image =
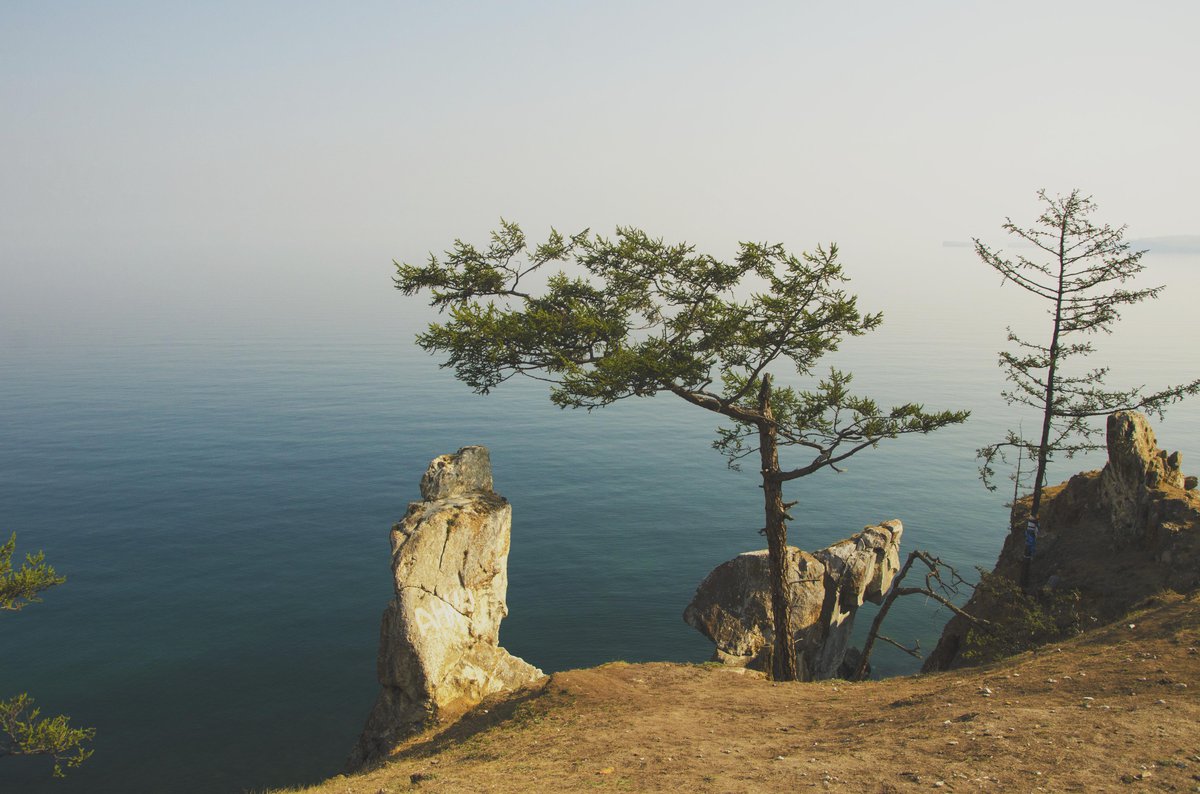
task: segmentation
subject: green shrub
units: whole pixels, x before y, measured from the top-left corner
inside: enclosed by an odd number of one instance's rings
[[[1003,576],[980,570],[981,578],[976,588],[976,613],[987,616],[989,623],[974,626],[967,631],[962,653],[963,658],[973,663],[983,663],[1019,653],[1047,643],[1077,634],[1081,631],[1080,594],[1077,590],[1061,591],[1047,589],[1031,594],[1024,592],[1016,582]]]

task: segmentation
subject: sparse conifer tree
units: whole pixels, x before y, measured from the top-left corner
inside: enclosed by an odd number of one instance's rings
[[[731,421],[732,427],[720,429],[714,446],[727,456],[732,468],[748,456],[757,456],[763,488],[774,635],[773,677],[793,681],[800,676],[788,625],[785,563],[790,503],[783,501],[784,483],[837,465],[885,439],[932,430],[966,420],[967,412],[928,412],[914,402],[886,409],[849,391],[851,375],[834,370],[807,391],[775,385],[771,369],[787,363],[802,377],[811,377],[818,360],[849,336],[859,336],[877,327],[882,315],[860,313],[855,297],[846,293],[836,246],[795,257],[780,245],[742,243],[732,263],[699,253],[689,244],[669,245],[634,228],[618,228],[614,240],[586,232],[567,238],[554,231],[547,242],[530,251],[520,227],[503,221],[484,250],[457,240],[442,260],[432,254],[424,267],[397,263],[396,287],[408,295],[429,289],[433,306],[449,314],[446,322],[432,324],[417,340],[425,350],[443,354],[458,378],[482,395],[517,374],[550,381],[550,399],[561,407],[594,409],[624,398],[669,393]],[[781,447],[803,453],[808,462],[784,466],[779,458]],[[544,272],[554,262],[569,263],[575,274]],[[538,291],[527,286],[540,278],[545,286]]]
[[[1001,394],[1008,403],[1031,407],[1040,414],[1039,435],[1032,439],[1010,430],[1004,440],[979,449],[981,477],[990,488],[996,465],[1008,450],[1035,462],[1031,515],[1038,516],[1049,463],[1057,453],[1069,458],[1081,451],[1103,448],[1094,419],[1119,410],[1141,410],[1161,417],[1164,407],[1200,390],[1200,379],[1147,394],[1142,387],[1111,391],[1105,383],[1109,367],[1068,371],[1063,366],[1095,352],[1089,335],[1111,333],[1123,307],[1157,296],[1163,286],[1128,288],[1124,285],[1144,270],[1141,260],[1146,251],[1135,250],[1123,239],[1126,228],[1095,224],[1091,219],[1097,205],[1074,189],[1069,195],[1050,197],[1042,190],[1037,194],[1044,208],[1035,225],[1024,229],[1008,218],[1001,228],[1038,251],[1030,257],[1017,252],[1011,259],[975,238],[975,251],[982,261],[1000,273],[1004,282],[1011,282],[1045,303],[1050,322],[1042,339],[1020,337],[1009,327],[1008,340],[1016,347],[1000,353],[999,363],[1010,385]],[[1027,585],[1029,560],[1026,556],[1022,586]]]

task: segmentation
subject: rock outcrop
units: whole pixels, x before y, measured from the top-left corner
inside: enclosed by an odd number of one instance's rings
[[[476,445],[434,459],[420,482],[422,501],[411,503],[403,520],[394,526],[390,534],[395,596],[383,612],[376,672],[382,689],[347,766],[353,770],[384,757],[402,740],[441,720],[456,718],[494,692],[519,688],[544,676],[542,672],[498,646],[499,625],[506,615],[507,565],[511,526],[511,505],[494,491],[488,450]]]
[[[1164,489],[1184,489],[1185,477],[1181,471],[1182,457],[1178,451],[1171,454],[1158,448],[1153,430],[1144,416],[1133,412],[1116,412],[1107,418],[1107,441],[1108,461],[1100,476],[1100,500],[1109,509],[1114,539],[1120,542],[1135,542],[1148,524],[1157,523],[1158,516],[1150,514],[1158,500],[1156,494]]]
[[[1195,478],[1183,476],[1181,453],[1161,451],[1147,419],[1137,412],[1118,412],[1107,417],[1107,462],[1103,470],[1077,474],[1065,483],[1045,489],[1039,518],[1041,529],[1030,571],[1031,588],[1048,596],[1050,591],[1076,591],[1080,594],[1078,613],[1088,625],[1120,617],[1142,600],[1167,588],[1185,593],[1200,587],[1200,497],[1194,489]],[[993,573],[1018,582],[1024,553],[1023,531],[1031,505],[1029,496],[1014,505],[1011,527]],[[971,625],[958,615],[948,622],[934,651],[927,657],[923,670],[927,672],[963,665],[962,649]],[[1004,615],[1005,604],[992,603],[978,591],[963,608],[970,614],[988,620]]]
[[[881,602],[899,569],[899,547],[903,529],[900,520],[889,520],[811,554],[793,547],[787,548],[790,632],[794,640],[802,676],[807,680],[831,678],[841,674],[856,609],[866,601]],[[774,633],[771,619],[767,550],[746,552],[716,567],[701,584],[684,613],[684,620],[716,644],[713,659],[727,665],[768,670]]]

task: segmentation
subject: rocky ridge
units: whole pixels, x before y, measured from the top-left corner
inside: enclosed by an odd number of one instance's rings
[[[1200,764],[1193,737],[1200,713],[1200,500],[1194,478],[1182,476],[1180,456],[1161,453],[1140,417],[1116,418],[1109,425],[1110,465],[1049,489],[1042,510],[1043,532],[1033,572],[1035,585],[1089,587],[1088,595],[1120,618],[1082,636],[976,668],[869,682],[776,683],[757,673],[721,665],[613,664],[541,678],[515,692],[494,694],[457,723],[410,737],[385,764],[363,775],[340,776],[306,792],[371,794],[419,788],[424,791],[641,790],[725,791],[823,787],[842,791],[1045,790],[1194,789]],[[1019,569],[1023,515],[1020,503],[996,571],[1013,575]],[[1129,614],[1122,605],[1137,602],[1140,610]],[[1183,597],[1163,589],[1194,590]]]
[[[1081,473],[1044,491],[1039,520],[1041,530],[1030,572],[1031,590],[1044,593],[1078,590],[1081,611],[1089,622],[1104,622],[1121,616],[1145,598],[1167,589],[1186,594],[1200,587],[1200,495],[1196,490],[1196,479],[1182,473],[1182,454],[1160,449],[1147,418],[1139,413],[1126,411],[1109,415],[1106,430],[1108,461],[1102,470]],[[1024,527],[1032,504],[1027,496],[1014,506],[1011,526],[993,573],[1017,582],[1024,554]],[[957,615],[946,626],[938,644],[923,666],[925,672],[961,666],[965,661],[961,654],[970,624]],[[1002,607],[978,592],[964,607],[968,613],[984,619],[994,618]]]

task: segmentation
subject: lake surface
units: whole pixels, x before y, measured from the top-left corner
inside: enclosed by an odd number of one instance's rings
[[[39,549],[70,580],[21,613],[0,615],[0,697],[28,690],[46,710],[97,728],[94,757],[64,782],[50,782],[43,759],[0,761],[0,791],[125,791],[230,792],[313,782],[338,772],[378,692],[374,671],[379,616],[390,595],[387,531],[418,495],[417,483],[431,457],[474,443],[491,448],[496,488],[514,504],[509,607],[500,640],[509,650],[550,672],[614,659],[704,661],[712,646],[681,620],[682,610],[709,569],[742,551],[761,547],[761,504],[754,472],[732,473],[711,448],[714,416],[669,397],[630,401],[590,413],[553,409],[540,383],[512,383],[488,397],[475,396],[411,344],[412,321],[398,320],[391,326],[354,326],[305,338],[218,334],[173,338],[138,335],[72,341],[8,340],[0,356],[0,534],[18,533],[18,554]],[[1005,324],[994,307],[964,303],[898,319],[829,360],[856,372],[855,387],[886,402],[923,401],[930,408],[970,408],[975,416],[964,426],[884,443],[850,461],[845,475],[826,471],[787,485],[786,498],[799,500],[789,539],[812,550],[888,517],[905,521],[904,549],[926,548],[967,572],[993,563],[1005,530],[1007,489],[990,494],[976,480],[974,450],[999,437],[1015,416],[996,396],[1003,383],[994,362]],[[1194,258],[1171,262],[1171,292],[1152,309],[1132,314],[1108,347],[1116,384],[1177,382],[1197,375],[1194,345],[1200,325],[1190,304],[1200,290]],[[896,607],[886,633],[931,648],[948,614],[913,597]],[[1189,474],[1200,457],[1200,405],[1177,406],[1158,430],[1163,446],[1182,450]],[[886,646],[872,660],[879,675],[912,672],[918,662]],[[1101,460],[1060,461],[1053,482]],[[857,619],[860,635],[869,625],[872,607]]]

